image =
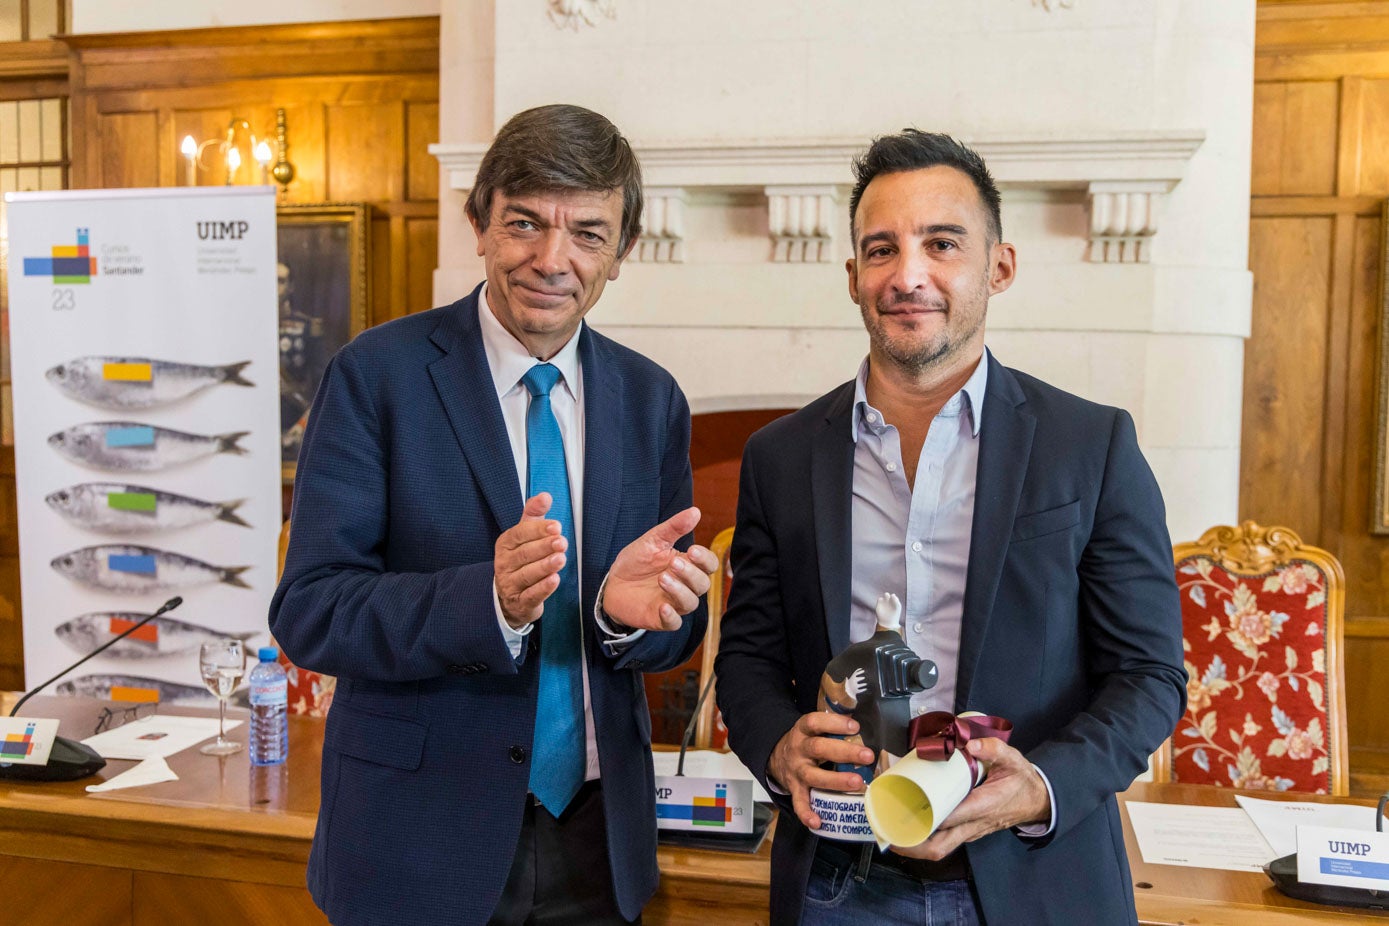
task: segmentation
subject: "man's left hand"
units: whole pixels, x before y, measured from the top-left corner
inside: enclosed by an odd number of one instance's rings
[[[705,547],[693,544],[684,554],[674,548],[675,543],[694,529],[700,518],[700,511],[692,506],[653,528],[628,545],[619,553],[608,574],[601,605],[605,613],[628,628],[671,631],[681,627],[683,616],[693,611],[710,586],[709,577],[718,566],[717,558]]]
[[[993,736],[970,740],[964,747],[979,761],[988,764],[987,778],[980,786],[971,791],[931,837],[916,847],[892,847],[892,851],[904,856],[934,860],[942,859],[964,843],[973,841],[996,831],[1016,826],[1050,821],[1051,809],[1047,788],[1039,773],[1018,750]]]

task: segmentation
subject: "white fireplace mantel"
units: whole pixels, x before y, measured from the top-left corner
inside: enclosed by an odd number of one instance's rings
[[[1045,138],[978,138],[965,140],[981,154],[1000,187],[1048,190],[1084,190],[1088,194],[1090,261],[1110,263],[1146,262],[1148,241],[1158,228],[1163,197],[1183,178],[1188,163],[1205,139],[1203,131],[1175,130],[1143,133],[1120,133],[1105,137]],[[809,138],[789,140],[653,142],[635,145],[648,189],[659,190],[662,201],[677,209],[688,194],[698,191],[746,191],[766,195],[774,241],[773,260],[813,262],[828,258],[828,249],[819,245],[817,235],[821,220],[807,221],[792,235],[787,227],[787,193],[803,198],[823,211],[825,196],[839,201],[851,187],[850,163],[866,147],[863,139]],[[470,190],[487,143],[445,144],[433,144],[428,149],[447,171],[451,189]],[[650,249],[664,261],[681,260],[679,221],[658,230],[663,247]]]

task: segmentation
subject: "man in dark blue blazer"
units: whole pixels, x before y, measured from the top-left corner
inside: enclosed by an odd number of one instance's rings
[[[858,164],[850,214],[856,255],[848,263],[850,290],[870,334],[870,351],[857,379],[756,433],[744,452],[732,562],[734,579],[717,662],[718,699],[734,750],[778,798],[783,809],[773,845],[772,922],[777,923],[1136,923],[1116,793],[1127,787],[1180,718],[1185,702],[1179,611],[1162,500],[1127,413],[1083,400],[999,364],[983,347],[986,302],[1015,278],[1015,250],[1001,240],[998,192],[979,155],[945,136],[909,131],[877,140]],[[987,777],[923,844],[888,849],[818,837],[809,788],[852,791],[864,786],[859,774],[823,769],[822,763],[869,764],[873,752],[844,738],[858,729],[847,715],[815,711],[822,673],[832,656],[873,633],[875,596],[884,591],[903,599],[902,635],[915,652],[939,664],[938,688],[912,696],[913,712],[974,710],[1013,721],[1012,740],[975,739],[965,748],[991,768]]]
[[[641,173],[628,143],[605,118],[576,106],[547,106],[521,113],[503,127],[483,160],[467,208],[487,269],[486,283],[456,304],[403,318],[364,332],[332,360],[313,404],[296,478],[291,544],[269,617],[273,633],[296,664],[339,677],[323,743],[321,807],[307,875],[312,896],[334,923],[618,923],[634,921],[657,886],[655,800],[643,671],[661,671],[686,661],[703,636],[711,552],[688,542],[700,513],[692,507],[688,405],[669,373],[581,324],[640,233]]]

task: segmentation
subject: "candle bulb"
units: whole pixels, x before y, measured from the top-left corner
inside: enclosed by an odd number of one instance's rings
[[[228,149],[226,157],[227,165],[227,171],[226,184],[231,186],[234,182],[234,177],[241,164],[241,156],[239,150],[234,147]]]
[[[261,141],[254,147],[254,155],[261,168],[261,176],[262,184],[269,185],[270,181],[269,167],[273,156],[271,149],[266,141]]]
[[[186,135],[183,140],[180,149],[185,161],[185,185],[192,186],[197,186],[196,162],[198,150],[198,145],[192,135]]]

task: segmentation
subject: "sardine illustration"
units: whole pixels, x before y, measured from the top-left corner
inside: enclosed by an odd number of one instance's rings
[[[93,468],[115,471],[153,471],[187,463],[220,453],[245,454],[249,452],[237,442],[251,432],[243,431],[220,435],[201,435],[128,421],[108,421],[79,424],[48,436],[48,444],[68,459]]]
[[[255,632],[225,633],[210,628],[165,617],[158,617],[105,651],[104,655],[120,659],[134,659],[186,655],[197,652],[202,643],[231,639],[246,641],[255,636]],[[129,629],[149,614],[139,612],[92,612],[72,619],[54,628],[57,638],[80,654],[87,654]]]
[[[103,591],[130,594],[181,588],[216,582],[220,582],[241,588],[251,588],[239,575],[251,566],[220,567],[177,553],[138,545],[108,544],[81,548],[54,558],[51,567],[67,578]]]
[[[59,683],[55,690],[58,695],[71,697],[75,696],[117,701],[147,701],[156,700],[163,705],[174,704],[204,705],[217,702],[215,696],[205,688],[181,684],[149,677],[105,674],[94,674]]]
[[[246,499],[223,502],[213,502],[137,485],[92,482],[79,484],[53,492],[44,498],[48,505],[77,526],[97,532],[126,534],[176,529],[218,520],[246,527],[251,526],[235,512]]]
[[[220,383],[226,383],[249,387],[255,385],[241,376],[249,361],[217,366],[199,365],[136,357],[84,356],[55,366],[46,371],[46,378],[68,396],[91,405],[120,410],[149,408],[179,402]]]

